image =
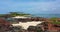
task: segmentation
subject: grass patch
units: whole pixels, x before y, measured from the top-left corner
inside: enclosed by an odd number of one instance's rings
[[[53,21],[52,24],[60,24],[60,22]]]

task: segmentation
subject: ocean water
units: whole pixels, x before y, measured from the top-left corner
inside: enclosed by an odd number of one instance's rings
[[[33,14],[33,16],[39,17],[50,18],[55,17],[60,18],[60,14]]]

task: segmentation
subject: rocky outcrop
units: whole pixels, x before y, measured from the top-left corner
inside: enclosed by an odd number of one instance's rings
[[[11,24],[3,19],[0,19],[0,32],[4,32],[9,30],[10,28],[10,26]]]

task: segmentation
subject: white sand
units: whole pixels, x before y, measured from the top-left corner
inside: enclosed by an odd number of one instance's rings
[[[15,16],[17,17],[11,17],[14,18],[19,18],[17,19],[22,18],[24,18],[22,19],[27,18],[29,17],[19,16]]]
[[[36,26],[38,24],[42,23],[42,21],[33,21],[29,22],[20,22],[17,24],[11,24],[14,26],[22,26],[24,30],[25,29],[26,29],[30,26]]]

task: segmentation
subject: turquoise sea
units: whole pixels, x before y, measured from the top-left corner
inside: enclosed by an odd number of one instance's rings
[[[40,17],[48,18],[55,17],[60,18],[60,14],[33,14],[33,16]]]

